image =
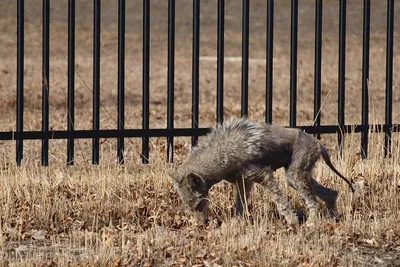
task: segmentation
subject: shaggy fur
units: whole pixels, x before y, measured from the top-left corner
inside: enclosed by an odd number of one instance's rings
[[[288,184],[297,190],[303,199],[309,211],[309,221],[313,221],[317,216],[320,206],[315,196],[323,200],[331,215],[335,214],[338,191],[321,186],[312,176],[312,169],[321,154],[327,164],[332,170],[349,184],[351,189],[354,190],[350,182],[337,171],[332,164],[325,148],[319,140],[300,130],[253,122],[243,118],[233,118],[221,124],[217,125],[205,138],[201,144],[193,149],[187,160],[178,171],[170,174],[183,202],[190,208],[203,213],[203,220],[207,222],[208,192],[211,187],[222,180],[237,184],[236,214],[240,216],[243,212],[243,203],[245,199],[249,199],[251,189],[254,182],[263,185],[277,206],[278,210],[290,225],[297,224],[298,220],[290,204],[282,192],[272,173],[278,168],[285,167]]]

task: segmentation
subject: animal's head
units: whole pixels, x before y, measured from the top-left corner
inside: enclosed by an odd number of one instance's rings
[[[186,206],[192,210],[198,211],[203,213],[204,219],[206,219],[208,204],[207,198],[209,189],[207,184],[203,178],[197,174],[193,173],[189,173],[183,174],[179,172],[173,172],[168,174],[171,177],[175,187],[181,199]]]

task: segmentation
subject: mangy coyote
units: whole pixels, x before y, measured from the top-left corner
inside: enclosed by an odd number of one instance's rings
[[[208,192],[211,187],[222,180],[237,184],[236,214],[240,216],[243,212],[243,203],[245,199],[249,199],[249,195],[254,182],[263,185],[277,206],[278,210],[290,225],[296,224],[298,220],[293,209],[281,191],[277,182],[273,177],[273,171],[284,166],[288,184],[299,192],[309,211],[309,218],[306,222],[312,222],[318,217],[319,203],[315,196],[319,197],[325,204],[330,214],[334,216],[336,208],[337,191],[320,185],[312,176],[313,167],[321,155],[328,166],[339,176],[348,183],[354,193],[353,185],[338,172],[331,162],[327,150],[319,140],[301,130],[281,127],[262,123],[251,122],[243,118],[234,118],[215,127],[205,138],[204,142],[193,149],[187,161],[182,165],[180,169],[170,174],[183,202],[192,209],[202,212],[204,221],[207,222]]]

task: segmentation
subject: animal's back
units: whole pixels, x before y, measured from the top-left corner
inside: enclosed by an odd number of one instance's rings
[[[205,177],[214,177],[223,176],[229,173],[236,172],[242,169],[249,162],[262,165],[264,163],[272,164],[274,169],[283,166],[288,159],[283,163],[274,161],[275,153],[280,153],[292,149],[287,145],[290,143],[287,137],[288,133],[292,134],[296,133],[278,126],[273,126],[262,123],[251,122],[243,118],[233,118],[218,125],[206,136],[199,146],[194,148],[187,162],[189,170]]]
[[[265,133],[266,129],[266,125],[252,122],[242,118],[234,118],[224,122],[223,124],[219,124],[214,128],[212,130],[197,147],[195,147],[192,154],[195,156],[204,153],[209,154],[213,152],[219,157],[224,154],[232,154],[233,160],[237,160],[238,155],[241,154],[239,159],[248,156],[249,148],[255,145]]]

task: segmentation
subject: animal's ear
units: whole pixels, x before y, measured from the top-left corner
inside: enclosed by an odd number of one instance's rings
[[[205,182],[203,178],[202,178],[198,175],[194,173],[189,173],[187,176],[187,181],[191,188],[195,188],[200,189],[204,187],[205,187]]]

